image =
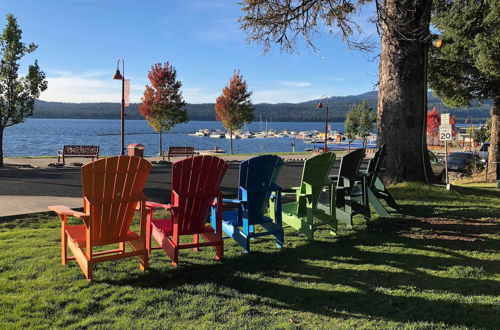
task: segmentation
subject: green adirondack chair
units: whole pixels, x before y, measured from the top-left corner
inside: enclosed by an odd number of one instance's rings
[[[317,208],[320,195],[324,189],[326,181],[336,157],[334,153],[328,152],[308,159],[304,164],[301,183],[299,187],[294,187],[295,193],[282,193],[282,195],[295,195],[296,201],[282,204],[282,221],[287,224],[306,235],[307,239],[312,240],[314,231],[318,226],[325,225],[329,225],[334,234],[337,230],[337,225],[334,211],[329,213]]]
[[[378,215],[383,216],[388,216],[390,215],[386,207],[380,201],[384,200],[389,208],[391,208],[395,211],[399,211],[399,206],[380,179],[379,174],[381,171],[381,167],[385,154],[385,144],[382,144],[375,153],[373,158],[370,160],[366,171],[364,174],[366,177],[366,191],[369,204],[373,206]],[[359,182],[356,188],[361,189],[361,182]]]
[[[343,156],[340,163],[339,172],[337,176],[330,176],[329,186],[331,199],[330,204],[335,206],[335,210],[337,221],[345,224],[347,229],[352,229],[352,219],[354,215],[359,214],[363,215],[366,219],[370,220],[370,212],[366,192],[366,176],[359,174],[359,168],[365,154],[365,150],[361,148],[353,151],[347,155]],[[335,195],[335,200],[332,199]]]

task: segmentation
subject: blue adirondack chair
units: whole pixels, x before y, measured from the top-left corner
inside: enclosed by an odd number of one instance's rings
[[[223,199],[223,203],[232,203],[238,205],[236,210],[224,212],[223,216],[222,229],[226,234],[234,239],[246,252],[250,252],[250,240],[253,238],[268,235],[273,235],[276,239],[276,244],[279,248],[283,246],[284,237],[281,214],[281,188],[275,183],[283,165],[283,161],[280,157],[273,155],[265,155],[254,157],[244,161],[240,165],[238,199]],[[277,203],[273,203],[274,209],[269,210],[269,202],[271,195],[276,196]],[[255,233],[255,226],[260,225],[264,230]]]

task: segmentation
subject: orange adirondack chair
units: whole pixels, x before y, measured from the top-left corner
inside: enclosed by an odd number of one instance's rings
[[[199,156],[174,162],[172,166],[172,181],[171,204],[161,204],[147,201],[146,205],[149,209],[148,222],[147,246],[150,254],[152,249],[163,249],[169,256],[174,267],[178,264],[178,255],[179,249],[192,248],[196,251],[203,246],[213,246],[216,251],[216,259],[220,260],[223,256],[222,223],[222,212],[223,202],[219,187],[227,168],[226,161],[214,156]],[[165,209],[170,211],[170,218],[158,219],[153,219],[153,209]],[[193,242],[182,244],[178,241],[182,235],[193,235]],[[210,227],[206,223],[211,209],[215,215]],[[160,245],[152,248],[151,237]],[[207,242],[200,242],[200,234]]]
[[[98,262],[138,256],[140,260],[140,269],[145,270],[148,265],[148,252],[146,248],[146,227],[147,219],[146,198],[142,191],[152,164],[142,158],[131,156],[117,156],[91,162],[81,168],[84,205],[84,212],[77,212],[66,206],[59,205],[47,207],[52,211],[56,212],[62,221],[61,233],[62,253],[62,264],[66,265],[68,260],[76,260],[89,282],[93,279],[93,265]],[[140,212],[140,234],[130,231],[130,227],[137,208]],[[93,252],[93,247],[106,245],[119,244],[118,249]],[[67,216],[76,217],[82,220],[84,224],[78,225],[67,225]],[[127,253],[126,242],[133,250]],[[68,246],[72,253],[72,257],[67,256]]]

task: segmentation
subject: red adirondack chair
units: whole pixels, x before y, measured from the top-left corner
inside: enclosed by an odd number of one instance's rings
[[[149,209],[148,222],[147,246],[149,250],[162,248],[169,256],[174,266],[178,264],[178,255],[179,249],[192,248],[196,251],[203,246],[213,246],[216,251],[216,259],[220,260],[223,255],[222,224],[222,196],[219,187],[227,168],[226,161],[214,156],[197,156],[172,163],[172,183],[171,204],[161,204],[147,201],[146,205]],[[165,209],[170,211],[170,217],[163,219],[153,219],[153,209]],[[193,235],[193,242],[181,244],[179,238],[183,235]],[[211,209],[216,215],[211,225],[206,224]],[[151,237],[155,239],[160,246],[152,248]],[[206,241],[200,243],[200,235]]]
[[[147,219],[146,198],[143,193],[143,188],[152,165],[142,158],[130,156],[117,156],[91,162],[81,168],[84,205],[84,212],[77,212],[66,206],[59,205],[47,207],[52,211],[56,212],[62,221],[61,233],[62,255],[62,264],[66,265],[68,260],[76,260],[89,282],[93,280],[93,264],[100,262],[136,256],[140,258],[140,270],[145,270],[148,265],[148,251],[146,247],[146,229]],[[130,227],[137,208],[140,212],[140,234],[130,231]],[[118,249],[93,252],[93,247],[106,245],[119,244]],[[84,225],[67,225],[67,216],[79,218],[83,221]],[[73,257],[67,257],[67,247],[72,251]],[[126,242],[133,250],[126,253]]]

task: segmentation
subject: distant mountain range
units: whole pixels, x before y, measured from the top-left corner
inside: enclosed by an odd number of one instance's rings
[[[56,118],[79,119],[120,119],[120,103],[69,103],[37,101],[35,105],[34,118]],[[281,121],[324,121],[324,110],[316,110],[316,105],[319,100],[311,100],[300,103],[282,103],[274,104],[262,103],[254,105],[255,120],[259,121],[262,116],[262,120]],[[369,106],[375,109],[377,105],[377,91],[362,93],[364,94],[329,98],[329,119],[333,121],[343,121],[347,112],[356,104],[365,99]],[[492,101],[487,101],[481,104],[475,104],[470,108],[450,108],[443,105],[441,101],[429,92],[428,97],[429,110],[438,105],[441,113],[449,112],[460,120],[471,116],[476,119],[483,118],[489,118]],[[209,103],[203,104],[189,104],[185,107],[188,112],[190,120],[210,121],[215,119],[214,103]],[[143,119],[138,110],[138,104],[131,104],[126,110],[127,119]]]

